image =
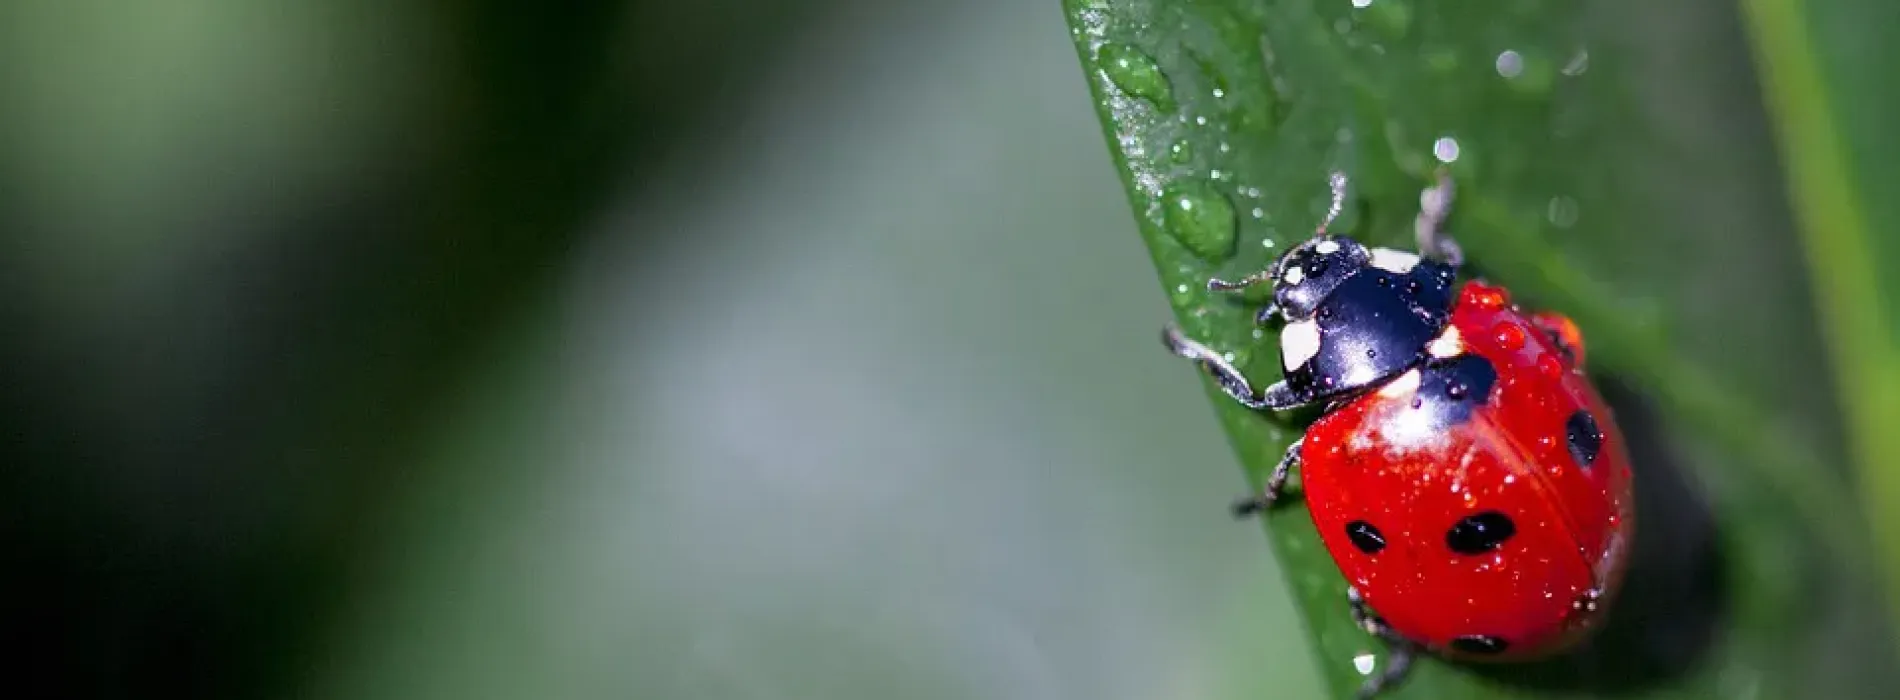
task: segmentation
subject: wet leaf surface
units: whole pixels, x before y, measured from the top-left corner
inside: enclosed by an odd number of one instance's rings
[[[1871,578],[1866,536],[1851,488],[1841,429],[1791,218],[1735,8],[1711,2],[1660,7],[1624,0],[1469,4],[1226,0],[1064,1],[1073,36],[1137,221],[1186,335],[1226,352],[1259,384],[1278,379],[1274,331],[1253,326],[1250,301],[1205,292],[1204,280],[1256,271],[1311,232],[1327,204],[1325,173],[1341,169],[1353,178],[1349,205],[1334,229],[1375,244],[1407,246],[1421,186],[1444,163],[1460,187],[1450,227],[1465,247],[1474,273],[1510,286],[1524,306],[1562,310],[1583,327],[1593,373],[1613,402],[1636,464],[1640,530],[1627,589],[1594,643],[1575,653],[1531,665],[1472,667],[1427,660],[1392,697],[1873,697],[1896,681],[1890,637]],[[1269,515],[1267,527],[1333,694],[1348,698],[1363,678],[1353,660],[1382,648],[1350,624],[1342,580],[1317,539],[1305,509],[1296,502]],[[1256,487],[1309,415],[1275,417],[1246,411],[1214,393],[1219,417]]]

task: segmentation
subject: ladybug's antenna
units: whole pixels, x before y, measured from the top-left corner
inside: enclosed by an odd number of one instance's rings
[[[1342,212],[1344,204],[1346,188],[1348,181],[1347,176],[1341,171],[1333,171],[1328,178],[1331,194],[1331,201],[1327,212],[1315,231],[1315,235],[1324,235],[1329,227]]]
[[[1209,291],[1222,292],[1237,291],[1280,278],[1283,266],[1287,263],[1287,254],[1282,254],[1265,270],[1257,272],[1235,281],[1228,281],[1216,278],[1208,280],[1206,287]],[[1315,236],[1322,236],[1326,234],[1326,230],[1343,211],[1348,178],[1342,171],[1334,171],[1329,174],[1328,181],[1331,193],[1331,201],[1327,212],[1315,231]],[[1262,319],[1274,313],[1275,307],[1270,304],[1260,312]]]

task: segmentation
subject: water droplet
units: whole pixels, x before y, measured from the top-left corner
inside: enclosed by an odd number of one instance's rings
[[[1434,155],[1440,162],[1448,164],[1457,161],[1460,155],[1461,148],[1457,140],[1449,136],[1445,136],[1434,141],[1432,149]]]
[[[1214,88],[1211,92],[1212,96],[1216,99],[1222,99],[1225,95],[1225,90],[1221,88]]]
[[[1575,199],[1567,196],[1552,197],[1549,202],[1547,210],[1547,218],[1553,224],[1561,228],[1568,228],[1576,223],[1580,215],[1578,203]]]
[[[1471,302],[1478,308],[1485,310],[1497,310],[1503,308],[1509,301],[1508,296],[1503,290],[1495,287],[1481,290],[1473,290],[1469,292]]]
[[[1496,57],[1495,67],[1498,74],[1506,78],[1515,78],[1523,72],[1524,66],[1522,55],[1513,50],[1505,50]]]
[[[1376,658],[1374,654],[1370,653],[1360,653],[1354,657],[1353,664],[1356,672],[1363,676],[1371,674],[1376,666]]]
[[[1189,180],[1172,183],[1164,191],[1162,200],[1164,221],[1169,232],[1190,251],[1202,259],[1221,260],[1233,254],[1236,236],[1236,220],[1234,208],[1229,199],[1205,182]]]
[[[1540,372],[1547,377],[1556,378],[1562,375],[1564,371],[1562,364],[1554,354],[1543,354],[1537,361],[1537,367]]]
[[[1209,174],[1211,179],[1218,180],[1225,180],[1223,171],[1219,169],[1211,169]]]
[[[1115,43],[1102,45],[1097,54],[1097,63],[1112,83],[1124,92],[1148,101],[1164,110],[1173,110],[1173,104],[1169,81],[1152,58],[1131,46]]]
[[[1343,35],[1350,33],[1352,26],[1351,20],[1343,17],[1336,20],[1333,25],[1333,28],[1336,33]]]
[[[1508,321],[1500,321],[1493,328],[1494,339],[1504,351],[1515,352],[1523,347],[1526,341],[1526,336],[1522,329],[1516,324]]]
[[[1227,142],[1223,141],[1218,144],[1218,148],[1219,152],[1224,153],[1228,153],[1230,150],[1230,146]]]
[[[1250,213],[1254,219],[1264,219],[1265,215],[1264,209],[1259,207],[1254,207]]]
[[[1189,141],[1181,140],[1172,144],[1169,150],[1170,154],[1170,158],[1174,163],[1183,164],[1189,162],[1193,157],[1194,150],[1192,145]]]
[[[1351,0],[1351,3],[1354,8],[1360,9],[1364,9],[1372,4],[1372,0]]]

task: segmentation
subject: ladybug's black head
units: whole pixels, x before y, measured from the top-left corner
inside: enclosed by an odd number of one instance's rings
[[[1321,302],[1349,277],[1371,264],[1372,256],[1367,247],[1345,236],[1319,235],[1289,250],[1276,261],[1273,267],[1273,302],[1288,320],[1309,318]]]

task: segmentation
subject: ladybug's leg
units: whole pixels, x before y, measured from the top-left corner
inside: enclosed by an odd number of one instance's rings
[[[1531,321],[1553,341],[1564,355],[1568,365],[1572,367],[1582,366],[1584,360],[1584,342],[1580,331],[1574,322],[1564,315],[1550,312],[1540,312],[1532,315]]]
[[[1163,329],[1162,340],[1172,353],[1194,361],[1215,378],[1225,393],[1248,408],[1280,410],[1304,404],[1282,381],[1271,386],[1263,393],[1256,391],[1244,376],[1220,354],[1200,343],[1185,338],[1177,327],[1171,324]]]
[[[1418,650],[1418,646],[1390,629],[1380,617],[1369,609],[1355,587],[1348,587],[1347,592],[1350,613],[1356,625],[1370,634],[1383,640],[1388,644],[1389,650],[1386,667],[1382,673],[1366,679],[1358,694],[1360,698],[1371,698],[1386,688],[1393,686],[1405,676]]]
[[[1254,286],[1271,282],[1279,277],[1281,267],[1278,260],[1266,270],[1254,273],[1235,281],[1227,281],[1216,278],[1207,280],[1206,287],[1209,291],[1220,292],[1230,292],[1241,291]],[[1270,301],[1256,313],[1255,320],[1257,325],[1266,325],[1281,312],[1279,308],[1274,302]]]
[[[1425,256],[1437,259],[1453,267],[1461,266],[1464,259],[1462,248],[1441,228],[1449,215],[1454,195],[1453,181],[1444,170],[1440,169],[1436,174],[1436,184],[1422,191],[1420,197],[1420,211],[1415,221],[1415,234],[1420,251]]]
[[[1259,513],[1272,506],[1281,494],[1292,470],[1299,465],[1303,436],[1290,445],[1273,471],[1261,493],[1240,500],[1233,504],[1232,511],[1235,517],[1246,517]]]

